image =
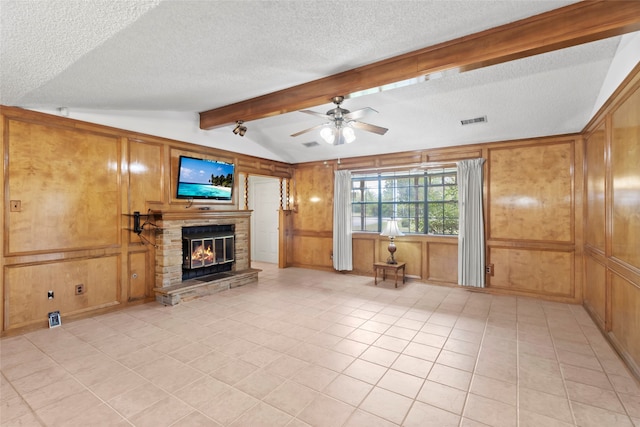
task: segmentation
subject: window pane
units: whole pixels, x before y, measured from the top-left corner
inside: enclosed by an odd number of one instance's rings
[[[366,190],[364,194],[364,201],[367,202],[377,202],[378,198],[378,190],[376,189],[374,190]]]
[[[428,192],[428,200],[432,200],[436,201],[443,200],[443,194],[444,192],[443,187],[439,186],[435,186],[437,187],[429,187]]]
[[[443,203],[443,213],[444,217],[453,219],[457,219],[458,217],[458,203],[456,202],[445,202],[447,203]]]
[[[382,201],[385,202],[390,202],[394,201],[395,194],[394,181],[393,179],[381,179]]]
[[[352,226],[354,231],[377,231],[378,227],[378,204],[358,204],[352,206],[352,220],[353,218]]]
[[[378,216],[378,205],[376,204],[369,204],[365,205],[366,212],[366,216],[369,217],[373,217],[377,218]]]
[[[458,197],[458,188],[457,186],[449,185],[444,188],[444,200],[453,201],[457,201]]]

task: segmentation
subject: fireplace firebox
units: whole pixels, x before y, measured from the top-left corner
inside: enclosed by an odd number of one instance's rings
[[[233,225],[210,225],[207,226],[183,227],[182,232],[183,276],[183,280],[194,278],[220,272],[231,271],[234,260],[235,238]]]

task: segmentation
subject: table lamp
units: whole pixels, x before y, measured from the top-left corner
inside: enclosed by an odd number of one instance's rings
[[[390,256],[387,260],[387,264],[398,264],[394,257],[394,253],[396,252],[396,247],[394,242],[394,238],[398,236],[405,236],[400,230],[398,226],[397,220],[389,220],[386,225],[386,227],[381,234],[383,236],[388,236],[390,240],[388,247],[388,249]]]

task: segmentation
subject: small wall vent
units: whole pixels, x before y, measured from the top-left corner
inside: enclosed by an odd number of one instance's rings
[[[461,125],[466,125],[478,123],[482,123],[487,122],[487,116],[483,116],[474,118],[471,119],[461,120]]]
[[[310,142],[303,143],[301,144],[308,148],[309,148],[320,145],[319,143],[315,141],[312,141]]]

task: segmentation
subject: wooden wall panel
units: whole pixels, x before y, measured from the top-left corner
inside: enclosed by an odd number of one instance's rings
[[[9,267],[5,268],[5,297],[10,302],[5,325],[8,330],[39,323],[46,325],[48,312],[59,310],[63,321],[66,316],[118,304],[119,288],[120,261],[118,256],[73,260],[68,261]],[[85,284],[85,294],[75,295],[76,284]],[[54,298],[49,300],[46,295],[50,289],[54,292]]]
[[[333,191],[334,173],[333,168],[321,164],[317,164],[312,166],[297,168],[295,172],[295,194],[294,205],[296,212],[294,216],[294,228],[297,230],[320,232],[332,232],[333,228]]]
[[[603,125],[586,139],[586,168],[585,178],[586,184],[586,210],[585,243],[604,254],[605,250],[605,164],[604,160],[605,140],[605,131]]]
[[[640,372],[640,287],[621,277],[616,274],[612,274],[611,285],[611,332],[619,348],[623,354],[632,365],[636,373]]]
[[[521,248],[502,248],[492,247],[489,252],[490,263],[494,264],[495,275],[490,277],[490,287],[529,292],[539,295],[573,297],[573,290],[574,286],[573,279],[574,255],[570,252],[547,251]]]
[[[458,282],[458,245],[455,243],[429,242],[427,245],[427,280],[450,283],[454,284]]]
[[[584,291],[584,304],[587,305],[594,318],[601,328],[605,328],[607,295],[606,292],[606,267],[591,256],[585,256],[585,275],[588,279],[585,284]]]
[[[89,132],[10,120],[8,127],[9,180],[7,197],[11,200],[21,200],[21,210],[9,214],[9,226],[8,253],[14,254],[102,247],[120,244],[120,140],[116,137]]]
[[[587,220],[585,227],[586,242],[585,251],[584,305],[619,353],[625,358],[636,377],[640,378],[640,66],[637,65],[588,126],[589,137],[585,144],[586,155],[585,162],[585,209]],[[604,246],[602,240],[600,228],[604,233]],[[603,273],[606,280],[603,284]]]
[[[395,240],[397,250],[394,257],[400,262],[406,262],[406,275],[422,280],[452,285],[457,283],[457,237],[450,237],[419,235],[406,235]],[[372,266],[374,262],[386,262],[389,256],[388,247],[389,239],[374,233],[355,233],[353,240],[354,274],[365,275],[374,275]]]
[[[141,252],[137,253],[133,253],[129,254],[128,277],[128,283],[129,287],[128,292],[128,301],[143,299],[149,296],[149,287],[147,283],[148,276],[147,271],[147,267],[149,264],[147,260],[148,256],[147,252]]]
[[[165,196],[165,183],[163,167],[164,146],[159,144],[147,143],[140,141],[129,141],[129,162],[128,167],[130,184],[130,204],[129,209],[130,213],[138,211],[144,214],[148,208],[146,202],[162,203],[166,203]]]
[[[411,240],[406,236],[395,239],[396,251],[394,257],[398,262],[406,262],[405,270],[405,274],[416,277],[422,277],[423,257],[422,245],[421,242],[415,239]],[[386,262],[389,257],[389,250],[388,252],[389,241],[388,237],[381,236],[382,238],[378,240],[379,259],[377,261],[382,262]]]
[[[290,178],[292,174],[292,169],[291,165],[253,157],[249,158],[243,156],[239,156],[236,166],[246,173],[258,175],[265,175],[286,178]]]
[[[612,256],[628,264],[636,269],[640,269],[640,89],[637,89],[628,100],[619,107],[613,114],[612,121],[611,167],[612,195]]]
[[[292,231],[291,248],[292,258],[288,265],[321,269],[326,270],[333,270],[332,254],[333,250],[333,181],[334,171],[331,166],[319,162],[311,165],[303,166],[296,168],[294,176],[293,202]]]
[[[333,269],[333,262],[331,258],[333,247],[332,237],[312,236],[301,236],[297,235],[292,238],[292,243],[295,248],[293,252],[293,258],[292,265],[300,267],[312,267],[326,269],[328,268]]]
[[[372,238],[365,239],[358,237],[354,237],[352,249],[353,251],[353,269],[357,274],[366,275],[374,275],[373,267],[373,263],[377,261],[375,255],[375,247],[377,240]]]
[[[488,180],[489,184],[489,239],[502,239],[526,241],[573,242],[573,190],[572,173],[574,158],[574,140],[554,142],[530,146],[495,148],[489,150]]]

